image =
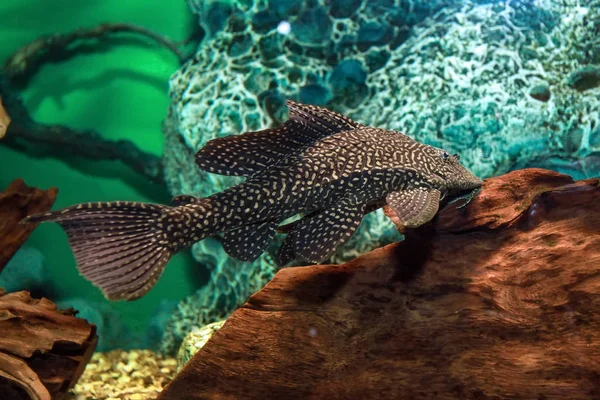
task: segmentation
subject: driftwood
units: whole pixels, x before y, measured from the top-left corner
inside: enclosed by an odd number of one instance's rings
[[[459,203],[448,205],[430,225],[406,232],[406,241],[380,248],[344,265],[323,265],[280,269],[272,281],[237,310],[159,396],[159,400],[234,399],[581,399],[600,399],[600,179],[573,182],[570,177],[545,170],[527,169],[486,180],[482,191],[466,208],[458,209]]]
[[[2,123],[2,108],[0,104],[0,139],[7,130],[10,135],[2,142],[11,147],[31,154],[61,158],[66,155],[98,160],[120,160],[124,164],[153,182],[163,184],[163,171],[161,158],[141,150],[132,142],[128,140],[113,141],[104,139],[101,134],[93,130],[80,131],[58,124],[50,125],[39,123],[32,118],[19,95],[16,83],[23,86],[44,62],[62,60],[77,54],[77,44],[91,40],[97,40],[109,35],[121,33],[129,33],[148,37],[173,52],[181,64],[191,56],[183,49],[191,39],[178,43],[141,26],[123,23],[105,23],[94,27],[77,29],[75,32],[55,34],[39,38],[21,48],[6,60],[0,73],[0,95],[3,99],[5,108],[12,117],[12,125],[7,129],[8,123]]]
[[[3,106],[1,96],[0,99],[0,139],[2,139],[5,135],[9,125],[11,121],[10,117]]]
[[[25,225],[19,223],[24,217],[36,213],[49,211],[54,203],[57,193],[57,188],[51,188],[46,191],[26,186],[22,179],[17,179],[10,184],[7,189],[0,193],[0,273],[8,262],[25,241],[37,225],[29,224]]]
[[[3,78],[0,73],[0,94],[2,94],[5,108],[12,117],[12,122],[7,130],[7,134],[1,143],[20,151],[38,156],[52,156],[57,158],[74,157],[81,157],[94,160],[118,160],[136,172],[144,176],[151,182],[163,183],[163,171],[161,158],[153,154],[142,151],[132,142],[128,140],[120,140],[116,141],[104,139],[99,133],[93,130],[80,131],[58,124],[51,125],[39,123],[32,118],[19,95],[7,79]]]
[[[75,31],[67,33],[59,33],[41,37],[22,47],[6,60],[2,68],[3,72],[12,80],[18,78],[26,78],[35,69],[47,59],[60,54],[68,55],[70,46],[82,41],[98,39],[111,34],[120,33],[131,33],[148,37],[168,49],[176,55],[181,64],[190,56],[181,49],[181,44],[175,42],[146,28],[132,24],[122,23],[105,23],[91,28],[81,28]]]
[[[5,294],[0,288],[0,399],[23,399],[46,400],[63,398],[77,381],[91,357],[97,343],[96,327],[85,320],[74,316],[75,310],[58,310],[54,303],[46,299],[33,299],[27,291]]]

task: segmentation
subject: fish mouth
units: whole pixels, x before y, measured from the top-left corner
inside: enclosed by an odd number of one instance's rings
[[[458,189],[448,192],[444,199],[446,205],[459,201],[462,199],[466,200],[464,206],[470,202],[474,198],[478,195],[481,190],[481,186],[476,186],[478,187],[470,188]]]

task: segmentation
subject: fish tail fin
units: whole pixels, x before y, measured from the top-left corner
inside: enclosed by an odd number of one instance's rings
[[[25,223],[56,222],[61,225],[68,237],[69,243],[75,257],[78,269],[83,276],[102,291],[106,298],[112,300],[133,300],[141,297],[151,289],[158,280],[171,256],[182,247],[169,240],[173,235],[168,233],[169,221],[179,213],[177,208],[148,203],[118,202],[97,202],[80,204],[60,210],[30,216],[21,221]]]

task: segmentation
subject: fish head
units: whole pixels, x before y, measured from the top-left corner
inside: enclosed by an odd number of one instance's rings
[[[479,191],[483,183],[481,179],[475,175],[468,169],[460,163],[460,157],[457,153],[452,155],[442,149],[436,149],[432,155],[434,160],[433,171],[437,178],[441,178],[440,185],[440,189],[449,195],[454,195],[464,193],[469,193]]]

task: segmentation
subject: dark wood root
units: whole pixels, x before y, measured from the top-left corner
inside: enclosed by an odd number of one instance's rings
[[[41,157],[49,156],[59,158],[67,156],[98,160],[120,161],[138,173],[146,177],[151,182],[164,185],[162,161],[160,157],[140,150],[133,142],[126,140],[113,141],[105,139],[94,130],[78,131],[63,125],[49,125],[39,123],[33,120],[18,94],[7,79],[0,77],[0,90],[6,111],[12,116],[12,122],[2,143],[25,153]]]
[[[0,289],[0,362],[0,393],[2,398],[44,400],[63,398],[77,382],[97,345],[96,327],[85,320],[74,316],[75,310],[58,310],[56,304],[44,298],[34,299],[25,291],[7,294]]]
[[[188,400],[237,398],[266,399],[442,399],[600,399],[600,178],[575,182],[568,176],[541,169],[526,169],[486,180],[481,193],[462,209],[459,203],[447,205],[431,223],[406,232],[404,241],[378,249],[343,265],[321,265],[285,268],[235,312],[188,363],[161,394],[159,400]]]
[[[162,163],[160,157],[142,151],[133,142],[126,140],[114,141],[103,139],[102,135],[92,130],[80,131],[61,125],[49,125],[38,123],[33,120],[19,96],[15,83],[25,84],[43,63],[57,58],[62,59],[77,53],[76,43],[90,40],[101,39],[109,35],[121,33],[130,33],[150,38],[173,52],[181,64],[191,56],[182,49],[186,43],[177,43],[146,28],[131,24],[121,23],[105,23],[89,29],[82,28],[70,33],[44,36],[19,49],[3,64],[0,80],[0,94],[4,103],[4,109],[0,103],[0,138],[8,134],[3,143],[26,153],[42,157],[47,156],[57,157],[74,156],[96,160],[119,160],[154,183],[164,184]],[[9,122],[8,115],[12,117],[12,125],[8,127]]]
[[[17,179],[10,184],[4,191],[0,192],[0,273],[14,254],[22,245],[26,240],[37,224],[18,224],[22,219],[29,215],[46,212],[50,210],[55,200],[57,193],[57,188],[51,188],[46,191],[26,186],[22,179]]]
[[[176,55],[181,64],[190,56],[181,49],[182,45],[173,41],[146,28],[132,24],[122,23],[105,23],[91,28],[82,28],[70,33],[49,35],[37,39],[21,48],[6,60],[2,68],[3,71],[10,80],[20,79],[29,76],[30,72],[55,54],[64,52],[69,47],[80,41],[95,39],[100,39],[107,35],[119,33],[132,33],[150,38],[168,49]]]

